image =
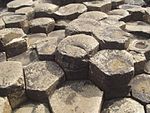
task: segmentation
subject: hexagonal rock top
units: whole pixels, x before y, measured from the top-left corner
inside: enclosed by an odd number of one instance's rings
[[[70,4],[63,6],[58,9],[59,10],[55,12],[57,19],[70,19],[71,20],[77,18],[78,16],[86,11],[87,11],[87,7],[85,5],[78,3],[74,3]]]
[[[105,102],[104,106],[104,110],[103,108],[102,113],[145,113],[144,108],[145,107],[141,105],[141,104],[134,100],[130,98],[124,98],[122,99],[116,99],[109,101]]]
[[[133,78],[134,74],[134,66],[133,57],[131,54],[124,50],[101,50],[94,56],[90,59],[90,73],[89,78],[98,86],[105,91],[107,91],[111,89],[112,88],[116,88],[120,87],[127,86],[132,78]]]
[[[10,61],[4,61],[6,62],[1,62],[0,65],[0,93],[1,96],[8,96],[8,98],[12,108],[16,107],[17,106],[21,103],[24,102],[25,98],[24,96],[25,96],[24,94],[25,90],[25,86],[23,72],[22,66],[20,62]]]
[[[29,24],[30,24],[30,32],[33,33],[48,33],[52,31],[54,29],[55,23],[55,22],[53,18],[42,17],[44,18],[38,18],[31,20]]]
[[[131,82],[131,84],[132,96],[137,99],[144,103],[150,103],[150,89],[147,87],[150,86],[150,75],[146,74],[139,74],[141,75],[137,75]]]
[[[40,61],[32,63],[25,67],[25,73],[26,89],[28,97],[34,100],[41,101],[41,102],[45,102],[47,101],[47,97],[54,91],[57,85],[61,83],[64,79],[64,73],[62,69],[55,63],[50,61]]]
[[[69,81],[71,82],[67,82],[64,84],[57,90],[54,93],[49,99],[50,103],[53,113],[99,113],[101,109],[102,102],[103,96],[103,92],[100,90],[90,82],[88,81]]]
[[[8,100],[7,97],[0,97],[0,113],[11,113],[11,109],[12,110]]]

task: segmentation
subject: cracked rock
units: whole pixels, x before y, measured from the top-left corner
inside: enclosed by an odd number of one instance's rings
[[[87,59],[96,53],[99,49],[99,43],[91,36],[83,34],[79,34],[75,35],[69,36],[62,40],[58,45],[56,57],[56,61],[62,66],[66,73],[67,79],[86,79],[88,74],[88,64]],[[71,71],[76,72],[76,74],[71,75]],[[87,73],[87,74],[83,74],[84,73],[85,73]],[[67,71],[71,70],[70,71],[70,72]],[[83,71],[83,73],[81,72]]]
[[[130,98],[122,98],[118,99],[114,99],[109,101],[107,101],[104,103],[104,107],[102,111],[102,113],[145,113],[144,108],[144,106],[143,106],[138,102]]]
[[[12,61],[4,61],[6,62],[1,62],[0,65],[0,93],[1,96],[7,96],[11,106],[13,108],[17,107],[18,105],[25,101],[26,97],[25,96],[25,86],[23,72],[22,66],[20,62]]]
[[[55,26],[55,22],[53,18],[50,18],[45,17],[41,18],[37,18],[30,21],[30,32],[33,33],[47,33],[51,32],[54,28]]]
[[[99,113],[101,109],[103,97],[103,92],[100,90],[90,82],[88,81],[69,81],[71,82],[67,82],[60,87],[60,88],[55,91],[53,95],[49,98],[50,103],[53,113],[87,113]],[[64,106],[61,106],[62,105]]]
[[[94,56],[90,59],[90,73],[89,78],[99,87],[103,90],[106,91],[111,91],[112,88],[124,87],[128,86],[131,79],[133,78],[134,74],[134,66],[133,57],[131,54],[124,50],[101,50]]]
[[[89,12],[90,11],[98,11],[107,12],[111,10],[111,4],[112,6],[111,1],[112,0],[98,0],[96,1],[91,1],[83,2],[87,7]]]
[[[42,102],[47,102],[48,100],[48,96],[51,95],[57,86],[58,85],[62,82],[64,81],[64,73],[62,69],[54,62],[48,61],[37,61],[39,62],[34,62],[25,67],[25,74],[26,88],[27,96],[33,100],[34,100]]]
[[[146,74],[142,74],[138,75],[132,79],[131,84],[132,96],[140,101],[144,103],[150,103],[150,91],[148,87],[149,85],[150,87],[150,75]]]
[[[88,11],[90,12],[86,12],[80,15],[78,18],[82,18],[82,19],[86,18],[93,19],[97,21],[100,21],[107,18],[109,16],[107,14],[99,11]]]
[[[146,113],[150,113],[150,104],[149,104],[147,105],[146,106]]]
[[[70,4],[63,6],[58,9],[59,10],[55,12],[56,18],[59,19],[67,19],[71,20],[75,19],[81,14],[87,11],[87,7],[84,5],[80,3],[74,3]]]
[[[6,53],[4,52],[0,52],[0,62],[6,61]]]
[[[12,110],[8,100],[7,97],[0,97],[0,113],[11,113]]]

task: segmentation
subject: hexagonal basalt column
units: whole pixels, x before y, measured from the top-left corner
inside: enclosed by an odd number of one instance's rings
[[[103,92],[100,90],[90,82],[88,81],[69,81],[71,82],[67,82],[60,87],[60,88],[55,91],[53,95],[49,98],[50,103],[53,113],[99,113],[101,109],[103,97]]]
[[[134,74],[134,66],[133,57],[131,54],[124,50],[101,50],[103,51],[99,51],[95,56],[91,58],[90,63],[90,74],[89,78],[99,87],[103,90],[106,91],[111,91],[111,89],[124,88],[128,86],[131,79],[133,78]]]
[[[0,97],[0,113],[11,113],[12,110],[8,100],[7,97]]]
[[[137,75],[131,82],[131,91],[132,89],[131,93],[132,91],[132,96],[140,101],[144,103],[150,103],[150,89],[147,87],[150,86],[150,75],[146,74],[139,74],[141,75]]]
[[[150,74],[150,61],[147,61],[144,67],[144,71],[145,73]]]
[[[7,96],[9,100],[11,107],[13,108],[17,107],[20,103],[24,102],[26,98],[25,95],[25,85],[24,81],[23,70],[22,66],[20,62],[10,61],[4,61],[6,62],[1,62],[0,65],[0,93],[1,96]]]
[[[150,23],[150,7],[147,7],[146,9],[146,13],[144,19],[146,22]]]
[[[1,29],[5,28],[5,24],[2,18],[0,16],[0,29]]]
[[[118,7],[120,5],[124,4],[124,0],[112,0],[112,9],[114,9]]]
[[[56,55],[56,60],[63,68],[65,70],[67,79],[86,79],[88,75],[88,58],[95,54],[99,49],[99,43],[91,36],[83,34],[77,34],[79,35],[75,35],[69,36],[62,40],[58,45],[58,47]]]
[[[53,93],[53,92],[57,86],[58,85],[64,80],[64,73],[62,69],[55,63],[50,61],[39,61],[30,64],[24,68],[25,72],[26,89],[27,95],[30,98],[34,100],[36,100],[42,102],[47,102],[48,100],[48,96]]]
[[[145,113],[144,108],[145,107],[138,102],[130,98],[119,98],[121,99],[116,99],[108,101],[107,100],[104,104],[104,110],[103,108],[102,113]]]
[[[56,18],[59,19],[67,19],[72,20],[77,18],[78,16],[86,11],[87,11],[87,7],[85,5],[78,3],[73,3],[71,4],[70,4],[63,6],[58,9],[59,10],[55,12]]]
[[[147,105],[146,106],[146,113],[150,113],[150,104],[149,104]]]
[[[4,52],[0,52],[0,62],[6,61],[6,53]]]
[[[55,23],[54,19],[52,18],[42,17],[44,18],[38,18],[34,19],[29,22],[30,26],[30,32],[33,33],[48,33],[52,31],[54,29]]]

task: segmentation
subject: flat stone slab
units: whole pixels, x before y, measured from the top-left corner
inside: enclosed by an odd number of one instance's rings
[[[128,86],[131,79],[133,78],[134,74],[134,64],[133,57],[131,54],[124,50],[102,50],[100,51],[90,59],[90,73],[89,78],[99,87],[103,90],[105,91],[109,91],[112,89],[110,88],[115,88]]]
[[[4,61],[6,62],[1,62],[0,65],[0,93],[1,96],[7,96],[9,100],[11,107],[13,108],[17,107],[20,103],[24,102],[25,98],[25,85],[24,81],[23,70],[22,66],[20,62],[10,61]]]
[[[146,113],[150,113],[150,104],[149,104],[147,105],[146,106]]]
[[[50,103],[53,113],[87,113],[99,113],[101,109],[103,97],[103,92],[100,90],[90,82],[88,81],[69,81],[71,82],[67,82],[60,87],[60,88],[55,91],[53,95],[49,98]]]
[[[79,3],[71,3],[73,4],[69,4],[61,7],[55,12],[57,20],[58,19],[68,19],[72,20],[75,19],[81,14],[87,11],[87,7],[83,4]]]
[[[82,18],[82,19],[86,18],[93,19],[97,21],[100,21],[107,18],[109,16],[107,14],[99,11],[88,11],[90,12],[86,12],[80,15],[78,18]]]
[[[131,82],[131,84],[132,96],[140,101],[144,103],[150,103],[150,91],[148,87],[150,84],[150,75],[146,74],[139,74],[141,75],[137,75]]]
[[[0,97],[0,113],[11,113],[12,110],[8,100],[7,97]]]
[[[30,32],[33,33],[47,33],[51,32],[54,28],[55,24],[55,20],[52,18],[42,17],[44,18],[38,18],[34,19],[29,22],[30,26]]]
[[[108,101],[104,103],[104,110],[103,108],[102,113],[128,113],[126,112],[131,113],[145,113],[144,108],[145,107],[138,102],[130,98],[122,98],[120,99],[116,99]]]
[[[64,73],[62,69],[54,62],[48,61],[37,61],[39,62],[34,62],[30,64],[24,68],[25,72],[26,89],[27,94],[29,98],[34,100],[43,102],[47,102],[48,96],[53,93],[53,92],[59,83],[60,84],[64,79]]]

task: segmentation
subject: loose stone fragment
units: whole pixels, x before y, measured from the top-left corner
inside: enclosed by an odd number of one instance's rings
[[[38,3],[40,4],[36,4],[34,8],[35,12],[35,16],[38,17],[48,17],[52,15],[50,14],[52,14],[56,11],[58,10],[58,6],[54,4],[48,3]]]
[[[0,29],[1,29],[5,28],[5,24],[2,18],[0,16]]]
[[[21,62],[23,66],[27,66],[29,64],[33,62],[38,61],[38,56],[35,50],[34,49],[30,49],[25,52],[21,54],[14,57],[9,58],[6,60],[11,61],[17,61]]]
[[[13,108],[17,107],[18,105],[25,101],[26,97],[25,96],[25,86],[23,72],[22,66],[20,62],[10,61],[4,61],[6,62],[1,62],[0,65],[0,93],[1,96],[7,96],[11,106]]]
[[[94,35],[99,42],[100,44],[100,49],[121,49],[119,50],[123,49],[126,49],[128,47],[129,41],[129,40],[131,36],[129,33],[127,33],[120,29],[115,27],[107,26],[109,27],[104,27],[103,29],[99,30],[99,29],[94,31]]]
[[[124,4],[124,0],[112,0],[112,9],[116,9],[119,5]]]
[[[131,79],[133,78],[134,74],[134,66],[133,57],[131,54],[124,50],[101,50],[94,56],[90,59],[90,73],[89,78],[99,87],[103,90],[106,91],[112,91],[109,89],[115,88],[128,86]]]
[[[79,34],[75,35],[69,36],[62,40],[58,45],[56,57],[56,60],[63,68],[65,70],[67,79],[83,79],[87,78],[88,73],[88,61],[87,63],[88,58],[95,54],[99,49],[99,43],[91,36],[83,34]],[[76,72],[76,74],[75,74],[71,74],[71,71],[74,71],[74,73]],[[87,74],[83,74],[83,73],[87,73]],[[83,71],[84,69],[84,72],[80,72]],[[70,71],[70,72],[67,71],[71,70]]]
[[[107,100],[104,104],[104,110],[103,108],[102,113],[145,113],[144,108],[144,106],[143,106],[138,102],[130,98],[119,98],[121,99],[116,99],[108,101]]]
[[[141,74],[139,75],[138,75],[132,79],[131,84],[132,96],[140,101],[144,103],[150,103],[150,89],[147,87],[150,86],[150,75],[146,74]]]
[[[134,39],[136,40],[132,40],[129,45],[128,50],[134,51],[138,53],[144,54],[147,59],[149,59],[150,57],[150,46],[149,41],[145,40],[140,40]]]
[[[35,15],[34,9],[31,7],[23,7],[25,8],[21,8],[15,11],[15,13],[19,14],[23,14],[26,15],[28,20],[30,20],[34,18],[34,13]]]
[[[8,100],[7,97],[0,97],[0,113],[11,113],[12,110]]]
[[[87,7],[89,12],[90,11],[98,11],[107,12],[111,10],[111,4],[112,6],[111,1],[112,0],[98,0],[96,1],[91,1],[83,2]]]
[[[26,88],[27,96],[32,99],[38,101],[43,102],[47,102],[48,100],[48,96],[51,95],[57,86],[58,85],[64,80],[64,73],[62,69],[55,63],[50,61],[37,61],[39,62],[34,62],[25,67],[25,74]]]
[[[0,62],[6,61],[6,53],[4,52],[0,52]]]
[[[21,15],[15,14],[13,15],[9,15],[3,16],[3,19],[5,23],[5,26],[8,28],[21,28],[26,32],[28,32],[29,25],[27,24],[29,24],[27,20],[27,17],[25,15]]]
[[[107,18],[108,17],[107,14],[99,11],[88,11],[90,12],[86,12],[80,15],[78,18],[82,18],[82,19],[86,18],[93,19],[97,21],[100,21]]]
[[[81,19],[76,19],[70,22],[66,28],[66,35],[70,35],[84,33],[85,34],[92,35],[94,30],[100,28],[101,26],[101,25],[98,21],[91,19],[87,18],[85,19],[79,18]]]
[[[90,82],[88,81],[69,81],[71,82],[67,82],[60,87],[60,88],[55,91],[53,95],[49,98],[50,103],[53,113],[99,113],[101,109],[103,97],[103,92],[100,90]]]
[[[146,8],[145,21],[148,22],[150,25],[150,7],[148,7]]]
[[[10,2],[7,4],[7,7],[10,12],[11,11],[15,11],[15,10],[20,8],[23,7],[32,6],[33,5],[33,1],[31,0],[14,0]]]
[[[73,3],[71,4],[70,4],[63,6],[58,9],[59,10],[55,12],[56,18],[59,19],[68,19],[72,20],[77,18],[78,16],[86,11],[87,11],[87,7],[85,5],[78,3]]]
[[[150,104],[149,104],[147,105],[146,106],[146,113],[150,113]]]
[[[14,111],[13,113],[50,113],[49,110],[49,109],[45,104],[31,103],[27,103],[21,106],[15,110]]]
[[[47,33],[51,32],[54,28],[55,26],[55,22],[53,18],[48,18],[45,17],[41,18],[37,18],[30,21],[30,32],[33,33]]]
[[[70,22],[70,20],[65,20],[67,19],[63,20],[60,20],[56,21],[55,28],[55,30],[61,30],[66,28]]]
[[[144,67],[144,72],[148,74],[150,74],[150,61],[146,62],[146,63]]]

